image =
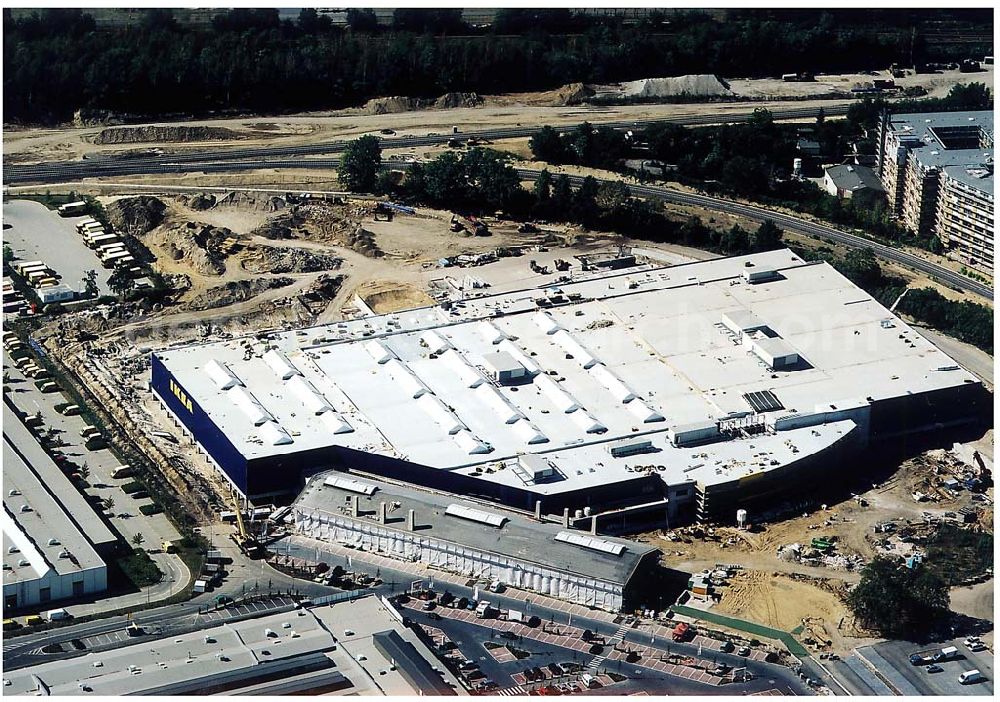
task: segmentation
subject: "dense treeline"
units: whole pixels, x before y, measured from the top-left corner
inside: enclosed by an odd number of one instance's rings
[[[168,10],[149,10],[129,28],[98,31],[92,18],[78,9],[47,9],[17,20],[4,12],[4,102],[7,121],[61,121],[82,108],[148,115],[234,110],[270,112],[347,106],[380,95],[436,96],[453,90],[492,93],[553,88],[566,83],[616,81],[643,77],[712,72],[729,76],[773,76],[789,71],[839,71],[882,68],[893,62],[910,62],[914,45],[910,14],[881,13],[874,22],[854,13],[782,16],[771,13],[739,15],[722,23],[696,12],[671,17],[668,23],[654,15],[638,26],[577,16],[566,10],[501,10],[491,30],[471,33],[454,10],[398,10],[391,28],[379,27],[373,12],[353,8],[348,14],[348,28],[338,27],[309,8],[294,22],[280,20],[276,10],[237,9],[219,13],[207,30],[178,25]]]
[[[909,244],[940,252],[940,241],[934,236],[916,237],[894,221],[884,203],[869,204],[843,201],[822,191],[814,182],[790,178],[794,158],[802,156],[797,146],[801,136],[818,143],[823,162],[839,162],[855,143],[861,153],[873,154],[876,146],[870,137],[881,114],[889,105],[882,99],[866,100],[853,104],[844,120],[827,120],[821,115],[803,136],[804,125],[776,123],[766,109],[758,109],[747,123],[692,128],[668,123],[657,123],[634,135],[585,123],[564,134],[546,126],[528,142],[535,159],[553,164],[574,164],[622,171],[625,158],[642,159],[668,165],[665,177],[696,186],[705,191],[733,195],[809,213],[839,225],[863,229],[869,235],[887,242]],[[895,111],[989,109],[993,98],[984,83],[954,86],[946,98],[892,104]]]
[[[375,138],[367,135],[351,142],[343,154],[338,176],[346,188],[361,192],[373,192],[414,204],[422,204],[470,214],[490,214],[500,211],[516,219],[536,218],[577,223],[589,229],[613,232],[636,239],[688,245],[732,255],[771,250],[782,246],[782,232],[769,220],[751,232],[737,225],[727,229],[711,228],[695,217],[680,221],[669,218],[661,205],[632,197],[624,182],[603,182],[588,176],[575,191],[565,173],[555,177],[545,169],[530,190],[523,187],[507,156],[489,149],[477,148],[461,153],[447,152],[430,161],[411,165],[405,172],[381,170],[381,151]]]

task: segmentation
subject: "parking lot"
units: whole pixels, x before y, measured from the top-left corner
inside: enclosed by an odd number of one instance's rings
[[[26,261],[41,260],[61,277],[60,282],[79,292],[85,291],[84,276],[89,269],[97,271],[98,296],[113,294],[106,283],[111,272],[104,268],[94,251],[87,247],[75,227],[84,217],[63,218],[40,203],[28,200],[10,200],[4,204],[3,223],[11,227],[4,230],[4,243],[11,247],[16,257]]]
[[[149,497],[136,499],[122,491],[121,487],[133,478],[112,479],[112,472],[122,464],[108,448],[91,450],[86,448],[80,433],[88,424],[81,415],[63,416],[54,407],[68,400],[62,392],[43,393],[13,365],[9,355],[4,352],[4,365],[9,395],[17,408],[28,414],[40,413],[43,420],[43,431],[51,431],[64,445],[54,450],[72,462],[87,469],[85,494],[97,498],[113,500],[113,507],[105,510],[114,528],[130,543],[135,534],[142,534],[144,548],[154,551],[150,556],[165,574],[157,589],[178,590],[184,586],[188,577],[187,569],[177,555],[158,552],[162,541],[180,539],[180,534],[163,513],[147,516],[138,511],[141,505],[153,503]],[[66,606],[69,613],[79,616],[103,609],[113,609],[121,605],[112,598],[101,602]],[[164,592],[156,592],[155,597],[163,596]]]
[[[891,641],[860,649],[858,653],[866,658],[873,665],[903,694],[938,695],[946,696],[963,695],[993,695],[994,690],[993,669],[993,653],[989,649],[973,653],[960,639],[919,646],[911,642]],[[951,660],[939,663],[942,670],[936,673],[928,672],[926,665],[912,665],[909,660],[910,654],[952,646],[958,649],[958,656]],[[962,673],[974,669],[980,670],[985,679],[977,683],[964,685],[959,682],[959,677]]]

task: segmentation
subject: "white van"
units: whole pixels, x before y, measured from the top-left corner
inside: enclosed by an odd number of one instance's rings
[[[962,685],[977,683],[985,679],[978,669],[973,670],[964,672],[959,677],[959,681]]]
[[[44,613],[44,618],[49,622],[69,619],[70,617],[69,612],[62,608],[61,608],[48,611]]]

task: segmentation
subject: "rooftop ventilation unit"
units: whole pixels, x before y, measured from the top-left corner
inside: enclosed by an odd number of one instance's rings
[[[263,359],[268,366],[283,380],[287,380],[295,376],[302,376],[301,372],[293,365],[283,353],[273,349],[263,353]]]
[[[370,340],[364,344],[364,348],[375,361],[379,364],[385,364],[391,359],[395,358],[395,354],[381,343],[376,340]]]
[[[626,546],[602,539],[566,531],[561,531],[553,538],[557,541],[574,545],[584,548],[617,556],[619,556],[626,551]]]
[[[301,376],[296,376],[289,379],[287,383],[287,387],[303,404],[311,414],[317,415],[333,410],[332,406],[325,397],[310,383]]]
[[[493,513],[468,507],[464,505],[456,504],[450,504],[445,511],[445,515],[452,516],[487,525],[496,528],[501,528],[507,521],[506,517]]]
[[[288,445],[294,443],[290,435],[281,427],[272,422],[265,422],[260,428],[261,439],[273,446]]]
[[[351,478],[339,476],[329,476],[324,481],[324,485],[352,492],[369,496],[375,493],[379,489],[376,485],[364,482]]]
[[[205,364],[204,371],[216,385],[220,390],[228,390],[236,386],[243,386],[242,382],[238,379],[226,365],[220,363],[216,360],[212,359]]]

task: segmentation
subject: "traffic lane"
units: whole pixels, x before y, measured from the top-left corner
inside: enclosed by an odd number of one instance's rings
[[[795,694],[809,694],[810,690],[794,672],[783,666],[756,661],[734,654],[729,654],[718,651],[706,651],[702,648],[701,657],[716,663],[721,663],[734,669],[745,668],[757,678],[772,681],[775,686],[779,685],[795,690]],[[697,655],[699,647],[689,644],[681,643],[659,637],[652,637],[637,630],[630,630],[625,635],[625,642],[651,646],[670,652],[676,650]]]
[[[963,638],[928,645],[922,645],[904,641],[887,641],[872,647],[883,658],[892,665],[893,671],[926,695],[992,695],[994,690],[992,653],[988,652],[972,653],[963,643]],[[931,650],[937,650],[954,645],[959,651],[959,658],[939,663],[943,670],[939,673],[927,673],[927,666],[914,666],[909,661],[909,656],[914,653]],[[960,673],[974,669],[980,670],[986,679],[982,682],[963,686],[958,680]]]
[[[842,660],[827,661],[826,666],[834,680],[828,687],[837,695],[866,696],[877,696],[877,692],[864,682],[853,669]]]

